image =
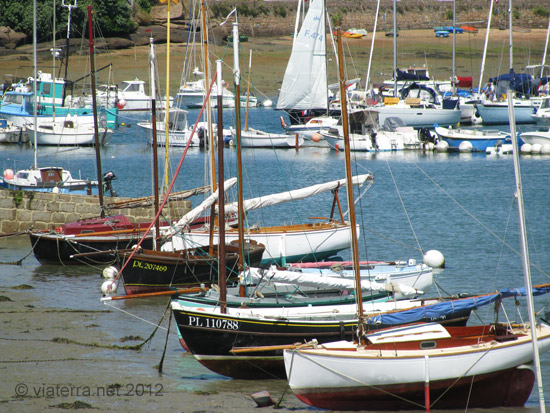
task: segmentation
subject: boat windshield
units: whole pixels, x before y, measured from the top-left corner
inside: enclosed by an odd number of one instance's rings
[[[6,94],[4,97],[2,104],[17,104],[21,105],[23,102],[23,97],[22,95],[14,94]]]

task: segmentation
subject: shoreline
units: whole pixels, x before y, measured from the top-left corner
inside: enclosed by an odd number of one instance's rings
[[[245,87],[248,75],[248,57],[252,49],[252,61],[251,84],[259,97],[275,97],[281,84],[292,47],[292,36],[260,37],[249,36],[249,41],[241,44],[241,88]],[[400,30],[397,40],[397,51],[398,68],[428,66],[431,77],[441,80],[449,79],[452,72],[452,35],[447,38],[436,38],[432,29]],[[112,82],[119,84],[125,80],[139,78],[148,82],[149,72],[148,63],[149,45],[117,50],[98,50],[96,54],[96,68],[113,64],[112,74],[109,70],[98,72],[97,84],[106,83],[110,77]],[[486,30],[481,28],[477,33],[456,34],[456,71],[457,76],[473,76],[475,86],[479,81],[479,77]],[[540,64],[546,38],[546,29],[531,29],[527,31],[517,28],[514,32],[514,63],[516,74],[529,64]],[[184,62],[187,50],[185,44],[175,43],[170,45],[170,71],[166,69],[167,49],[165,44],[156,44],[157,66],[161,90],[166,90],[166,77],[170,79],[170,95],[175,96],[183,78]],[[509,30],[492,30],[490,34],[485,70],[484,79],[509,71],[508,42]],[[344,39],[348,78],[361,77],[363,81],[367,71],[372,37],[372,32],[359,39]],[[371,72],[373,83],[379,83],[391,77],[393,66],[393,37],[387,37],[379,30],[376,34]],[[5,75],[10,74],[17,78],[26,78],[32,75],[32,47],[22,47],[14,50],[12,54],[0,57]],[[210,47],[212,65],[216,58],[224,58],[224,78],[231,82],[233,61],[231,44],[215,45],[213,41]],[[83,46],[81,51],[70,56],[70,79],[79,78],[89,71],[89,56]],[[327,47],[329,83],[338,77],[329,41]],[[39,55],[38,67],[45,72],[52,72],[52,62],[48,52]],[[42,49],[47,50],[48,45],[44,43]]]

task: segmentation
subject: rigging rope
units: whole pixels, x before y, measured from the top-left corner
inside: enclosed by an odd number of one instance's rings
[[[501,237],[489,228],[484,224],[462,205],[447,191],[432,178],[416,163],[414,163],[417,168],[440,190],[447,196],[461,209],[477,223],[499,241],[517,255],[521,257],[521,253],[515,249]],[[550,275],[539,266],[531,263],[531,265],[541,272],[545,277]]]
[[[409,223],[409,225],[412,231],[414,237],[417,243],[419,251],[423,254],[424,254],[424,252],[421,246],[411,221],[404,203],[402,198],[398,187],[393,174],[390,164],[386,161],[390,175],[394,184],[397,193],[405,214]]]

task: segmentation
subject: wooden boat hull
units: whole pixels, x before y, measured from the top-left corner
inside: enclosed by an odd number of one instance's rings
[[[395,410],[424,408],[426,370],[429,374],[431,408],[463,408],[511,406],[523,406],[530,394],[534,380],[534,373],[525,365],[533,362],[533,351],[530,330],[518,327],[512,332],[505,326],[473,326],[447,329],[451,334],[447,337],[422,337],[412,333],[408,336],[404,329],[400,329],[397,341],[386,340],[358,347],[333,342],[334,348],[315,348],[285,351],[284,356],[289,385],[300,400],[317,407],[342,410]],[[540,353],[550,350],[550,327],[544,324],[537,327],[538,344]]]
[[[436,402],[430,407],[438,409],[490,408],[498,406],[519,407],[525,404],[531,392],[535,378],[534,372],[527,368],[515,368],[501,372],[466,378],[440,381],[430,383],[430,399]],[[421,410],[425,407],[424,392],[424,382],[419,382],[406,385],[380,386],[370,388],[366,387],[359,389],[324,389],[315,393],[295,391],[296,397],[308,405],[334,410]]]
[[[222,375],[239,379],[285,379],[283,356],[283,349],[251,353],[233,354],[231,350],[236,347],[282,346],[305,342],[315,339],[320,343],[353,338],[357,323],[352,311],[346,319],[339,319],[335,316],[319,321],[310,321],[307,316],[297,320],[292,320],[281,318],[253,318],[211,313],[199,309],[193,310],[179,307],[173,304],[172,308],[178,329],[182,346],[193,354],[200,363],[210,370]],[[439,321],[453,325],[465,325],[470,315],[470,310],[461,310],[441,317]],[[374,329],[388,327],[388,325],[376,324],[368,327]],[[431,318],[419,318],[418,321],[431,321]]]
[[[247,230],[246,237],[264,245],[266,249],[262,258],[261,265],[275,263],[281,265],[292,262],[309,261],[318,261],[333,256],[339,252],[350,247],[351,229],[349,225],[334,223],[315,223],[311,224],[269,227],[261,227],[257,229]],[[184,240],[180,237],[173,237],[172,245],[165,244],[164,248],[178,250],[186,248],[186,241],[193,245],[206,245],[209,241],[209,230],[196,230],[184,233]],[[238,230],[232,229],[226,232],[226,243],[238,240]],[[215,233],[213,243],[218,244],[218,237]]]
[[[115,230],[112,235],[105,235],[101,236],[90,234],[89,236],[77,237],[68,237],[62,234],[41,232],[30,232],[29,235],[34,254],[37,260],[42,264],[58,264],[67,265],[90,264],[103,264],[114,263],[116,259],[116,250],[128,249],[137,244],[145,232],[136,229],[128,231],[122,230],[117,234]],[[142,243],[142,248],[153,249],[152,235],[149,233]],[[101,251],[111,251],[111,253],[99,254],[91,254],[90,256],[72,257],[73,255],[78,254],[95,253]]]
[[[140,249],[132,256],[132,251],[120,251],[118,255],[124,267],[122,274],[126,294],[133,294],[164,291],[174,288],[184,288],[196,286],[202,284],[209,285],[218,281],[218,258],[217,246],[209,255],[209,246],[178,251],[170,252]],[[226,267],[228,282],[236,281],[238,276],[239,249],[236,244],[226,245]],[[245,261],[248,265],[258,266],[265,248],[263,245],[255,243],[247,243],[245,247]]]
[[[60,264],[64,265],[79,264],[98,264],[113,263],[116,257],[114,250],[130,248],[138,243],[150,223],[132,223],[127,216],[121,214],[102,217],[93,217],[65,224],[50,231],[28,231],[35,258],[42,264]],[[142,244],[143,248],[152,248],[152,235],[148,235]],[[70,257],[76,254],[89,254],[88,256]],[[114,251],[106,254],[100,254],[101,251]]]

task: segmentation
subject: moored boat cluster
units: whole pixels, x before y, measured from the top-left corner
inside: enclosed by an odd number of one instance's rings
[[[386,86],[361,92],[347,82],[340,65],[339,89],[329,87],[326,77],[326,11],[323,0],[312,0],[296,38],[276,106],[288,116],[277,133],[248,126],[248,108],[260,105],[250,90],[241,95],[239,87],[238,24],[233,25],[235,94],[222,79],[221,60],[212,79],[208,79],[208,66],[192,71],[197,79],[184,81],[175,100],[158,97],[153,79],[149,96],[142,80],[126,81],[121,88],[93,88],[92,99],[70,99],[71,109],[56,100],[66,96],[64,81],[40,72],[40,83],[34,78],[5,92],[0,109],[6,142],[21,143],[33,136],[35,152],[38,145],[95,145],[98,180],[76,180],[61,167],[37,167],[16,171],[5,169],[0,185],[10,190],[20,190],[98,194],[102,214],[45,231],[29,231],[33,252],[41,263],[103,266],[102,302],[168,296],[182,347],[208,370],[235,379],[285,379],[298,399],[315,407],[338,410],[376,410],[524,406],[540,373],[524,366],[537,360],[536,353],[550,351],[550,326],[546,321],[473,323],[469,315],[478,308],[492,305],[496,321],[501,313],[502,300],[550,293],[550,284],[520,287],[471,296],[428,296],[434,285],[434,268],[445,268],[445,257],[437,250],[422,252],[422,264],[415,260],[361,260],[358,242],[361,228],[355,209],[358,187],[362,197],[375,180],[371,173],[352,175],[351,151],[374,152],[414,150],[500,154],[525,154],[550,154],[550,131],[515,133],[515,123],[548,125],[549,98],[538,94],[513,101],[527,81],[541,83],[541,76],[494,77],[483,93],[459,94],[457,77],[448,89],[430,79],[428,71],[398,71]],[[100,146],[108,142],[119,111],[150,111],[150,119],[137,124],[148,133],[154,153],[154,220],[135,224],[123,215],[105,216],[103,195],[116,177],[112,172],[102,173]],[[344,178],[248,199],[244,198],[242,148],[298,148],[303,145],[324,145],[345,154]],[[211,180],[206,190],[192,189],[180,199],[208,192],[204,201],[176,220],[162,223],[160,217],[174,187],[179,168],[159,199],[157,146],[184,146],[182,161],[189,146],[204,147]],[[249,225],[247,212],[287,202],[296,202],[323,193],[333,194],[328,216],[312,218],[317,222],[270,225]],[[246,108],[247,120],[243,129],[236,113],[234,128],[224,129],[222,107]],[[236,147],[237,177],[224,177],[224,144]],[[188,110],[197,107],[207,112],[207,119],[188,125]],[[154,41],[150,42],[150,73],[156,73]],[[337,29],[338,60],[343,66],[342,35]],[[510,132],[478,126],[509,123]],[[212,124],[213,107],[218,109],[217,125]],[[346,191],[345,211],[338,191]],[[349,262],[342,259],[341,253],[351,254]],[[475,127],[459,127],[470,121]]]

